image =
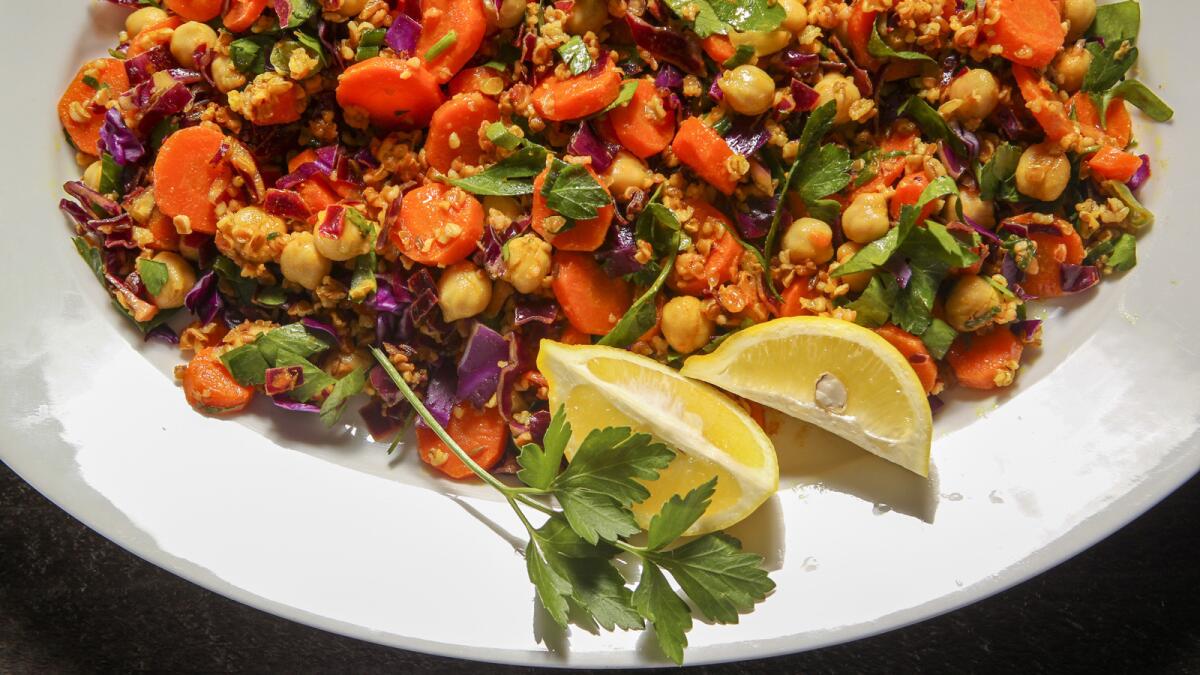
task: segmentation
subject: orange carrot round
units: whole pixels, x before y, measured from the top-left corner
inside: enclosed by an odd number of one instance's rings
[[[886,324],[875,331],[896,348],[906,359],[917,375],[926,393],[930,393],[936,384],[938,372],[936,364],[921,339],[892,324]]]
[[[233,32],[243,32],[249,30],[264,12],[269,0],[230,0],[229,5],[222,19],[224,27]]]
[[[544,182],[549,172],[548,168],[536,177],[533,184],[533,202],[531,212],[531,225],[534,230],[558,249],[569,251],[593,251],[599,248],[604,242],[614,214],[614,205],[610,203],[597,209],[597,214],[594,218],[576,221],[572,228],[559,234],[551,234],[546,227],[547,218],[559,216],[549,206],[541,193]],[[600,183],[598,176],[590,166],[586,166],[587,171]]]
[[[1123,183],[1128,182],[1136,173],[1143,163],[1140,157],[1112,146],[1105,145],[1088,160],[1088,165],[1094,178],[1099,181],[1114,180]]]
[[[1099,117],[1099,112],[1091,97],[1083,92],[1078,92],[1071,98],[1070,105],[1079,124],[1095,130],[1107,136],[1121,148],[1127,147],[1132,139],[1132,120],[1124,100],[1119,97],[1113,98],[1105,114],[1105,122],[1102,127]]]
[[[713,129],[707,126],[697,118],[690,117],[681,123],[671,146],[675,155],[698,175],[722,193],[728,195],[732,194],[738,181],[730,175],[727,161],[734,153],[725,140]]]
[[[717,235],[709,249],[701,275],[682,280],[674,277],[672,286],[681,292],[690,295],[699,295],[710,288],[714,288],[731,280],[735,274],[743,253],[743,247],[736,237],[730,234],[731,221],[724,214],[705,201],[689,201],[694,213],[693,218],[699,222],[714,221],[720,222]]]
[[[445,85],[449,96],[475,92],[492,97],[498,96],[508,85],[508,78],[506,73],[488,66],[478,66],[463,69]]]
[[[474,251],[483,234],[484,216],[482,205],[471,195],[459,188],[439,183],[430,183],[410,191],[403,197],[398,225],[390,231],[391,240],[406,256],[422,264],[446,266],[462,261]]]
[[[610,58],[605,67],[596,72],[595,70],[565,79],[560,79],[550,76],[537,86],[532,95],[533,105],[539,116],[547,120],[560,121],[579,119],[599,112],[615,100],[620,92],[622,72]]]
[[[812,313],[802,305],[801,299],[812,299],[820,295],[811,284],[813,280],[811,277],[796,277],[782,294],[782,300],[777,311],[779,317],[810,316]]]
[[[1063,264],[1081,264],[1085,256],[1085,250],[1080,237],[1066,221],[1056,221],[1061,234],[1034,232],[1030,234],[1030,239],[1037,244],[1036,258],[1037,270],[1028,273],[1022,287],[1028,293],[1039,298],[1049,298],[1058,297],[1064,294],[1061,282],[1061,269]]]
[[[457,406],[446,428],[447,434],[478,464],[485,470],[493,468],[503,457],[509,435],[507,425],[496,408],[478,409],[467,403]],[[423,426],[418,426],[417,431],[418,452],[421,460],[454,479],[471,478],[475,474],[438,438],[435,432]]]
[[[1035,68],[1042,68],[1050,64],[1066,39],[1066,34],[1061,15],[1053,0],[995,0],[998,17],[992,28],[990,42],[1001,47],[1003,57],[1014,63]]]
[[[254,388],[241,385],[231,375],[212,348],[204,348],[195,354],[184,370],[182,385],[187,400],[192,407],[201,412],[213,415],[233,414],[245,408],[252,399],[255,392]]]
[[[182,25],[183,21],[179,16],[171,16],[165,20],[144,29],[131,39],[128,53],[128,57],[134,57],[158,46],[168,44],[172,37],[174,29]]]
[[[552,283],[552,289],[571,326],[582,333],[589,335],[606,335],[632,305],[632,287],[620,277],[609,277],[591,254],[575,252],[557,251],[554,255],[555,274]]]
[[[734,56],[736,51],[731,41],[727,36],[718,34],[713,34],[701,40],[700,44],[703,51],[714,61],[718,64],[722,64]]]
[[[915,205],[920,199],[921,195],[929,183],[929,179],[924,172],[907,175],[898,182],[889,204],[889,212],[893,220],[898,219],[904,206]],[[921,209],[917,222],[918,224],[922,223],[932,214],[936,207],[936,203],[931,202]]]
[[[434,76],[423,67],[410,65],[408,61],[389,57],[373,57],[348,67],[339,78],[336,99],[343,109],[365,112],[373,125],[387,129],[404,126],[419,127],[428,123],[433,113],[444,99]]]
[[[147,248],[160,251],[177,251],[179,247],[179,234],[170,218],[166,217],[160,210],[154,210],[146,226],[153,238],[146,244]]]
[[[640,158],[647,158],[657,154],[666,148],[671,142],[675,132],[674,115],[664,109],[663,100],[652,80],[642,79],[638,83],[631,100],[625,105],[613,109],[608,116],[614,132],[622,145]]]
[[[961,385],[972,389],[989,390],[1010,385],[1013,374],[1019,365],[1024,346],[1007,326],[996,326],[990,333],[959,336],[947,353],[947,360]]]
[[[479,132],[481,126],[500,119],[499,107],[495,101],[478,93],[469,93],[456,96],[443,103],[433,114],[425,147],[426,159],[429,165],[443,173],[449,171],[453,162],[457,158],[467,165],[478,165],[484,150],[480,147]]]
[[[165,0],[166,7],[171,11],[189,21],[206,22],[218,16],[221,12],[225,0]]]
[[[868,11],[863,8],[864,0],[856,0],[851,8],[851,11],[846,27],[850,50],[856,61],[861,67],[873,70],[879,66],[879,60],[870,54],[868,47],[873,32],[878,11]]]
[[[94,156],[99,156],[98,141],[105,114],[103,109],[93,109],[92,102],[100,91],[84,80],[93,77],[101,87],[106,86],[114,98],[129,88],[129,83],[123,63],[117,59],[101,58],[87,63],[80,69],[59,100],[57,110],[61,124],[79,151]]]
[[[449,81],[477,52],[487,29],[487,19],[480,0],[421,0],[421,17],[422,31],[416,47],[416,54],[425,64],[439,84]],[[442,45],[452,30],[455,34],[452,42],[431,58],[426,57],[436,45]]]
[[[213,162],[226,138],[221,132],[205,126],[183,128],[168,137],[160,149],[153,168],[155,199],[160,210],[172,219],[182,216],[188,218],[192,231],[208,234],[215,233],[217,219],[212,191],[219,184],[228,185],[232,178],[232,171],[227,161]]]

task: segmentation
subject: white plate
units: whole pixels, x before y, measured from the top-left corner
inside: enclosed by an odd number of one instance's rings
[[[351,427],[326,433],[309,417],[262,410],[229,423],[202,417],[188,409],[170,374],[178,356],[167,346],[145,345],[112,307],[68,241],[68,229],[56,208],[61,182],[77,175],[53,112],[60,89],[84,59],[102,54],[119,28],[122,11],[96,2],[44,0],[7,4],[0,53],[12,96],[3,108],[0,309],[0,458],[68,512],[127,549],[209,589],[284,617],[367,640],[443,655],[517,663],[586,666],[660,663],[653,641],[640,633],[559,632],[537,612],[518,548],[521,529],[505,505],[483,490],[449,485],[430,476],[409,452],[394,460]],[[985,597],[1057,564],[1136,517],[1200,468],[1200,364],[1195,241],[1200,91],[1194,84],[1192,27],[1200,24],[1200,3],[1145,2],[1142,76],[1177,108],[1174,125],[1142,128],[1143,147],[1153,155],[1156,176],[1144,195],[1160,220],[1141,241],[1139,268],[1083,297],[1047,308],[1046,346],[1021,373],[1018,386],[1000,399],[959,397],[937,419],[933,477],[928,483],[819,435],[779,442],[786,486],[735,533],[766,556],[779,590],[737,626],[696,625],[686,659],[695,663],[768,656],[851,640],[923,619]]]

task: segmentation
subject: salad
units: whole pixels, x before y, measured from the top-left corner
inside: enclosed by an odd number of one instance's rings
[[[549,519],[530,531],[529,572],[543,606],[561,624],[580,608],[606,629],[654,626],[664,654],[680,662],[692,611],[667,584],[668,572],[704,617],[733,623],[773,588],[757,557],[706,525],[706,509],[726,508],[727,474],[662,494],[644,487],[670,471],[672,449],[629,425],[585,423],[571,414],[562,362],[605,359],[722,413],[678,372],[722,387],[729,371],[708,364],[755,341],[821,339],[900,363],[925,418],[950,386],[986,390],[1015,386],[1023,356],[1043,338],[1029,302],[1082,293],[1136,265],[1137,235],[1154,221],[1136,197],[1151,175],[1151,158],[1136,144],[1131,109],[1165,123],[1174,113],[1135,73],[1141,7],[1133,0],[1099,6],[1092,0],[108,0],[129,10],[110,54],[85,62],[67,86],[56,111],[82,169],[60,204],[72,224],[74,246],[121,311],[148,337],[177,344],[186,360],[175,372],[187,401],[205,415],[236,415],[257,399],[336,425],[357,395],[367,395],[358,414],[375,440],[395,438],[415,421],[420,459],[450,479],[483,479],[518,509],[541,511]],[[729,424],[758,420],[770,396],[739,384]],[[814,396],[824,413],[847,403],[844,383],[821,377]],[[642,582],[631,592],[608,559],[621,552],[642,560]],[[771,457],[775,452],[757,427],[739,434]],[[517,473],[521,488],[494,477]],[[704,535],[672,549],[677,537]],[[645,546],[628,541],[648,529]]]

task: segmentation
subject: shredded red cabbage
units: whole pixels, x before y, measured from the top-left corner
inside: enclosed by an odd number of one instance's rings
[[[178,334],[169,326],[165,324],[161,324],[145,334],[145,341],[156,340],[164,342],[173,345],[178,345],[180,340]]]
[[[737,210],[736,214],[738,229],[744,239],[755,240],[765,236],[768,232],[772,221],[779,205],[775,196],[769,197],[748,197],[745,201],[746,210]]]
[[[412,18],[404,14],[400,14],[396,18],[385,35],[385,43],[394,51],[401,55],[414,55],[421,33],[422,25]]]
[[[558,318],[557,305],[551,301],[535,298],[523,298],[516,303],[514,310],[514,326],[518,327],[533,323],[541,323],[547,325],[553,324]]]
[[[704,62],[697,45],[684,34],[669,28],[653,26],[631,12],[627,12],[625,18],[635,43],[660,60],[672,63],[687,72],[701,74],[705,72]]]
[[[620,277],[640,271],[645,265],[636,259],[637,249],[637,239],[632,225],[627,222],[614,222],[606,235],[606,241],[598,256],[606,273],[611,277]]]
[[[278,395],[270,397],[271,402],[278,407],[294,412],[319,413],[321,409],[318,405],[311,403],[305,403],[296,401],[284,395]]]
[[[656,75],[655,82],[656,87],[675,90],[681,88],[683,84],[683,74],[677,67],[671,64],[663,64]]]
[[[299,193],[291,190],[284,190],[273,188],[268,188],[264,198],[263,208],[266,212],[274,215],[306,222],[312,215],[308,206]]]
[[[174,64],[168,48],[164,45],[160,45],[125,60],[124,65],[129,82],[131,86],[136,86],[149,80],[155,72],[168,69]]]
[[[336,330],[331,324],[310,317],[306,317],[301,320],[302,325],[310,332],[315,334],[329,342],[334,346],[341,346],[341,341]]]
[[[792,78],[790,85],[791,92],[795,103],[796,109],[803,112],[809,112],[816,108],[819,101],[819,94],[812,88],[798,79]]]
[[[100,130],[100,145],[103,151],[111,155],[116,163],[122,166],[138,163],[145,154],[144,146],[127,126],[119,110],[115,107],[108,109]]]
[[[430,377],[423,402],[435,420],[444,427],[449,424],[454,407],[458,402],[456,398],[457,383],[456,370],[449,361],[445,361],[430,369]],[[418,425],[424,427],[424,422],[418,419]]]
[[[465,349],[457,364],[457,379],[456,398],[460,401],[468,401],[477,407],[481,408],[496,394],[502,363],[508,358],[509,348],[508,341],[498,333],[480,322],[476,322],[467,340]]]
[[[1087,265],[1077,265],[1066,263],[1061,265],[1061,284],[1064,292],[1070,294],[1078,293],[1094,287],[1100,280],[1100,272],[1098,267]]]
[[[1132,191],[1136,192],[1148,181],[1151,176],[1151,160],[1149,155],[1144,154],[1139,156],[1142,162],[1139,168],[1127,183],[1128,188]]]
[[[619,146],[613,146],[602,141],[595,133],[587,121],[582,121],[571,139],[566,149],[569,154],[579,156],[589,156],[592,160],[592,168],[599,173],[608,169]]]
[[[1038,333],[1043,324],[1043,320],[1027,320],[1016,322],[1010,325],[1011,331],[1025,343],[1031,343],[1036,341]]]
[[[190,311],[204,324],[213,322],[225,307],[225,303],[218,290],[219,280],[214,270],[208,270],[185,296],[184,305]]]
[[[770,134],[760,118],[737,115],[734,118],[729,130],[725,136],[725,140],[731,150],[740,155],[748,157],[756,152],[766,144]]]

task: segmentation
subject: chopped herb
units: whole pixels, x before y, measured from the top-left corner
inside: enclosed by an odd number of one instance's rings
[[[592,68],[593,62],[587,46],[579,36],[574,36],[558,48],[558,52],[570,70],[573,75],[580,75]]]
[[[425,61],[431,61],[435,59],[457,42],[457,31],[451,30],[444,35],[427,50],[424,56]]]
[[[166,264],[149,258],[139,258],[136,263],[136,269],[147,291],[153,296],[157,296],[169,280],[169,272]]]

